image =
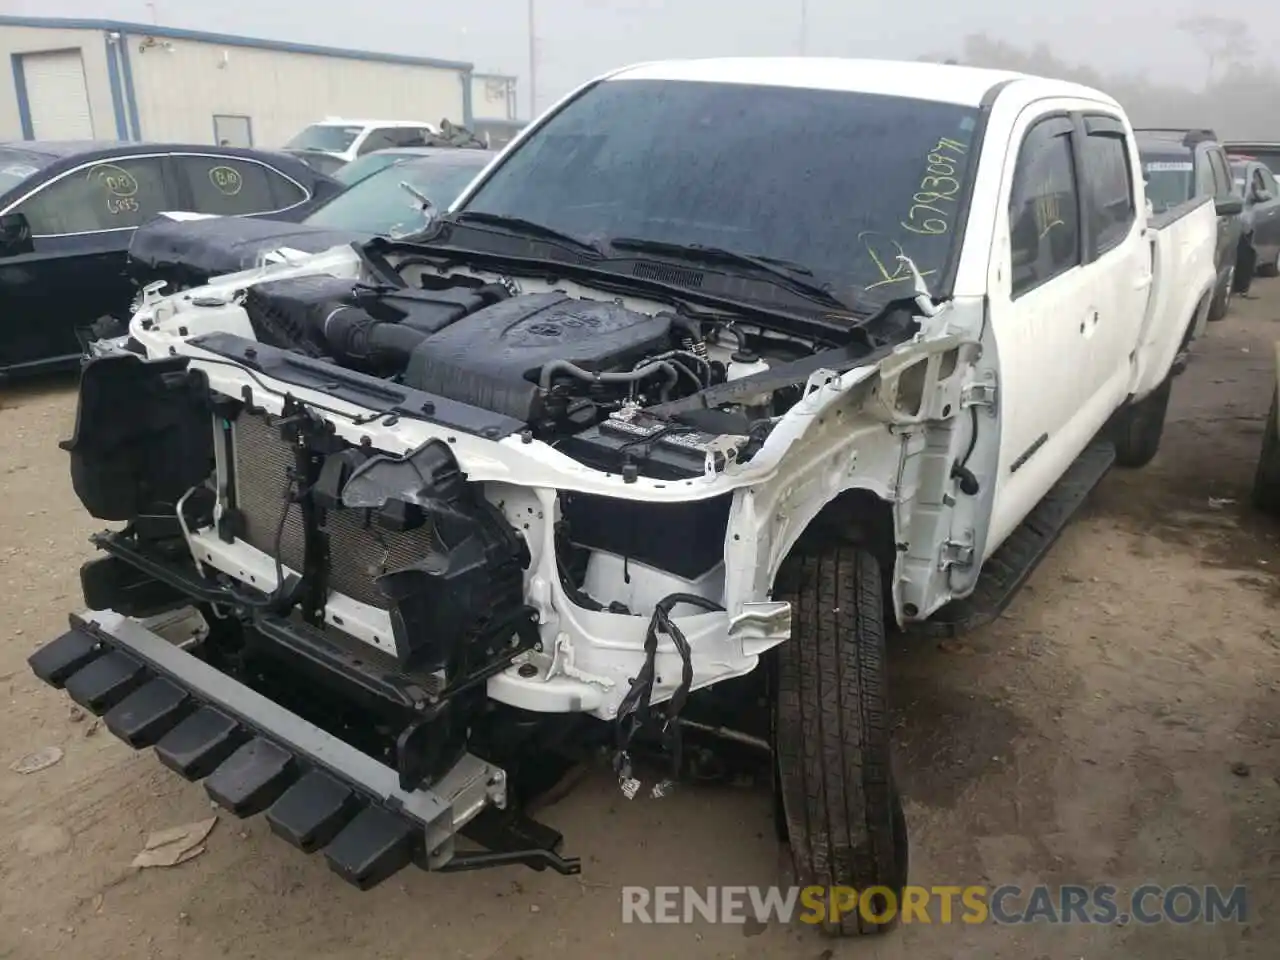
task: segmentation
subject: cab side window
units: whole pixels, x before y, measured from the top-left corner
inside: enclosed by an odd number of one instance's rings
[[[1128,236],[1136,218],[1128,144],[1122,132],[1108,129],[1088,132],[1084,142],[1083,163],[1088,184],[1086,213],[1097,254],[1103,253],[1119,244]]]
[[[166,180],[164,159],[159,157],[120,157],[107,159],[74,171],[51,183],[23,202],[15,211],[25,215],[33,237],[66,235],[135,228],[158,213],[173,206],[174,196]]]
[[[1079,198],[1072,146],[1072,125],[1066,118],[1053,117],[1040,121],[1030,129],[1021,146],[1015,170],[1008,212],[1011,255],[1011,296],[1016,298],[1080,264]]]

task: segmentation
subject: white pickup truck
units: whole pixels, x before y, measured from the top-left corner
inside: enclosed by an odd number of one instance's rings
[[[802,884],[902,887],[908,839],[890,758],[884,643],[891,628],[960,630],[994,618],[1112,462],[1141,467],[1157,453],[1173,375],[1205,321],[1214,283],[1215,205],[1200,199],[1150,219],[1130,122],[1114,99],[1071,83],[953,66],[840,60],[730,59],[642,64],[583,85],[527,128],[421,236],[346,247],[217,279],[208,286],[143,300],[125,349],[87,362],[70,451],[73,485],[91,515],[126,525],[94,539],[105,555],[83,567],[84,611],[30,663],[134,747],[147,747],[239,816],[264,812],[276,832],[364,888],[411,862],[445,871],[514,862],[575,872],[557,833],[522,816],[534,756],[550,744],[603,744],[627,796],[661,796],[679,776],[682,738],[709,731],[763,747],[773,766],[779,826]],[[772,706],[745,695],[738,728],[694,719],[700,701],[759,679]],[[153,619],[191,608],[204,626],[175,644]],[[882,929],[853,913],[827,926],[839,934]],[[675,766],[645,769],[644,745]]]

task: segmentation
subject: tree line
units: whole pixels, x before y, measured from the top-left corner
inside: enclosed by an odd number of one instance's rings
[[[1055,56],[1045,43],[1026,49],[979,33],[966,36],[959,51],[928,55],[920,59],[1010,70],[1082,83],[1112,95],[1125,107],[1135,126],[1160,127],[1209,127],[1224,139],[1280,139],[1280,71],[1255,57],[1245,22],[1207,15],[1182,21],[1177,27],[1193,39],[1203,55],[1203,81],[1200,89],[1156,83],[1137,75],[1108,75],[1087,66],[1067,62]]]

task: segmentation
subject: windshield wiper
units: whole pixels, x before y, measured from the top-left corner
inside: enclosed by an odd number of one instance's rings
[[[483,225],[497,227],[510,234],[548,240],[569,246],[598,258],[604,255],[600,247],[593,243],[536,222],[519,217],[480,211],[464,211],[440,218],[436,222],[444,224]]]
[[[656,254],[711,263],[745,266],[785,281],[787,286],[797,292],[846,311],[849,307],[833,294],[827,285],[814,278],[813,271],[804,265],[777,257],[739,252],[719,247],[694,243],[686,244],[635,237],[609,238],[608,245],[614,249]]]

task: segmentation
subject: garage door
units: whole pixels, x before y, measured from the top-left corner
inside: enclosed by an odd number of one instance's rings
[[[20,57],[35,140],[61,140],[92,139],[94,134],[88,99],[84,67],[79,49],[25,54]]]

